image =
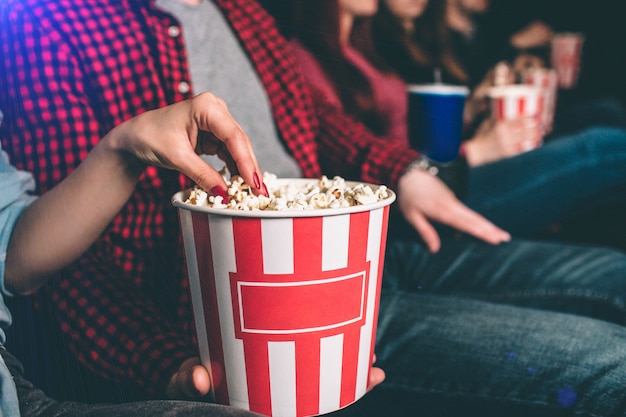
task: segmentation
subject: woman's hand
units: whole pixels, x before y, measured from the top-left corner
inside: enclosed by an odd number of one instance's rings
[[[209,93],[204,93],[192,99],[144,113],[119,125],[106,135],[71,175],[41,197],[25,210],[15,226],[8,248],[5,266],[5,285],[11,292],[25,294],[33,292],[47,281],[50,273],[64,267],[83,253],[96,239],[128,200],[147,164],[178,170],[185,174],[210,193],[225,196],[226,184],[220,173],[200,158],[199,154],[216,154],[225,161],[231,172],[240,174],[257,194],[268,194],[248,136],[230,114],[222,100]]]
[[[431,252],[437,252],[441,244],[440,238],[430,221],[436,221],[472,235],[489,243],[496,244],[510,240],[510,235],[493,224],[477,213],[470,209],[457,199],[453,192],[438,178],[418,169],[414,169],[401,177],[398,187],[398,200],[399,206],[405,218],[419,233]]]
[[[513,84],[515,81],[515,73],[511,64],[505,61],[500,61],[492,68],[488,72],[481,82],[474,88],[471,94],[467,99],[464,111],[464,123],[468,125],[472,124],[487,114],[489,110],[489,91],[492,87],[496,86]]]
[[[534,21],[511,36],[510,41],[511,45],[518,49],[527,49],[539,47],[544,47],[549,45],[554,33],[553,29],[548,25],[541,21]]]
[[[177,170],[186,175],[208,192],[220,186],[225,191],[226,184],[220,173],[215,170],[198,156],[202,154],[216,155],[224,161],[231,173],[236,173],[242,176],[246,182],[254,187],[257,193],[266,193],[260,180],[262,177],[249,138],[229,112],[223,100],[210,93],[202,93],[192,99],[145,113],[122,124],[112,131],[102,142],[109,141],[114,149],[127,152],[146,164]]]
[[[536,118],[524,118],[513,120],[497,121],[490,118],[482,123],[474,137],[467,141],[463,145],[467,161],[470,166],[476,166],[514,156],[519,154],[536,148],[541,145],[542,141],[541,125]]]
[[[522,74],[526,71],[536,68],[546,68],[546,62],[540,57],[536,55],[525,52],[523,52],[517,55],[513,63],[513,69],[516,74]]]

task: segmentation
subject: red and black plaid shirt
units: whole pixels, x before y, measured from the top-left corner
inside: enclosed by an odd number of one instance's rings
[[[43,193],[67,176],[107,132],[132,116],[191,97],[189,72],[182,35],[170,28],[180,24],[146,0],[1,0],[0,5],[0,108],[5,115],[0,131],[1,144],[17,167],[33,172]],[[92,370],[106,377],[129,378],[154,395],[161,395],[171,375],[184,359],[198,354],[193,341],[193,323],[183,265],[177,216],[169,201],[172,194],[191,184],[177,173],[149,167],[128,204],[89,251],[44,289],[39,301],[51,307],[77,358]],[[268,94],[280,136],[306,176],[315,177],[322,173],[395,186],[401,173],[418,154],[398,143],[371,136],[364,128],[326,104],[306,86],[284,39],[280,36],[271,17],[253,0],[216,0],[255,67]]]

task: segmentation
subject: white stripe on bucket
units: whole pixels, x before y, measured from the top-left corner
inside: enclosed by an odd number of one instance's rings
[[[343,353],[343,334],[339,334],[332,336],[320,339],[320,381],[319,404],[319,413],[321,414],[337,410],[340,406],[341,385]]]
[[[348,257],[350,221],[350,214],[325,217],[323,218],[322,267],[322,271],[327,271],[344,268],[348,267]]]
[[[293,219],[289,218],[283,219],[261,219],[262,238],[263,266],[265,274],[294,274],[294,268],[293,229]],[[290,240],[284,237],[292,237]]]
[[[296,399],[296,365],[295,342],[290,341],[284,342],[270,342],[268,344],[269,370],[271,393],[272,414],[276,416],[297,416]]]
[[[230,272],[236,272],[236,266],[233,229],[231,218],[226,216],[210,216],[210,240],[217,243],[212,245],[213,259],[219,259],[219,262],[214,262],[218,308],[220,317],[222,340],[223,346],[231,346],[232,348],[224,350],[224,357],[229,398],[231,404],[244,409],[249,409],[249,404],[243,342],[235,338],[235,328],[232,304],[231,306]]]

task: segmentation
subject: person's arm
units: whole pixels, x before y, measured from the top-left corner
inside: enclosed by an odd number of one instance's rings
[[[385,138],[376,137],[361,124],[344,115],[323,101],[321,96],[315,95],[320,125],[318,144],[320,149],[320,162],[324,171],[332,175],[337,174],[349,178],[357,178],[363,181],[385,184],[398,191],[399,206],[404,216],[417,230],[431,251],[436,252],[441,244],[439,236],[430,222],[437,221],[490,243],[497,244],[510,239],[510,235],[464,205],[441,180],[419,169],[406,170],[420,156],[418,152],[397,141],[390,141]]]
[[[540,20],[534,20],[524,27],[511,35],[509,41],[512,46],[520,50],[542,47],[548,47],[554,34],[553,29],[546,23]]]
[[[464,142],[463,149],[469,165],[473,167],[515,156],[521,153],[532,150],[540,146],[542,141],[541,124],[534,118],[523,118],[511,120],[496,121],[488,117],[481,125],[474,136],[470,139]]]
[[[5,274],[5,285],[9,291],[22,294],[34,291],[47,281],[49,273],[60,269],[78,257],[92,244],[128,200],[147,164],[181,171],[202,187],[215,193],[225,193],[226,185],[221,175],[203,161],[196,153],[214,154],[220,152],[220,157],[227,161],[233,172],[239,172],[250,185],[255,183],[254,176],[261,177],[248,136],[231,116],[222,100],[207,92],[191,100],[148,112],[122,124],[106,135],[72,174],[26,209],[17,223],[8,246]],[[263,193],[259,187],[255,192]]]

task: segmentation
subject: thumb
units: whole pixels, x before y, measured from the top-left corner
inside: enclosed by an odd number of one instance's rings
[[[210,376],[206,368],[200,364],[199,358],[191,358],[184,362],[176,373],[172,377],[165,391],[166,397],[172,399],[186,399],[203,397],[209,393],[211,386]]]

